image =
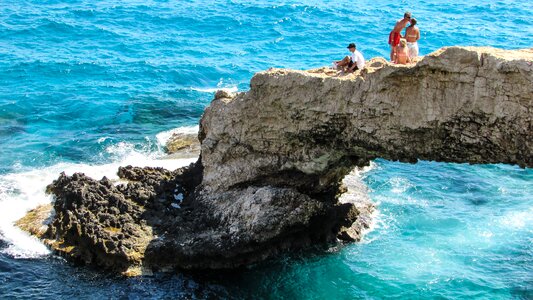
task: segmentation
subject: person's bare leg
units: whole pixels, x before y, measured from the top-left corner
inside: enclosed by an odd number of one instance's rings
[[[337,61],[335,62],[337,66],[342,68],[343,70],[344,68],[344,67],[348,65],[350,61],[350,57],[348,56],[345,57],[345,58],[339,61]]]

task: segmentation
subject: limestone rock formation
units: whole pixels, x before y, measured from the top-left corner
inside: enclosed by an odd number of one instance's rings
[[[198,140],[197,134],[173,133],[169,139],[166,143],[166,147],[167,153],[172,154],[173,157],[178,157],[182,158],[189,157],[198,157],[200,150],[200,144]]]
[[[301,71],[274,69],[259,73],[252,78],[250,91],[231,98],[215,99],[206,110],[201,122],[202,163],[204,167],[204,186],[213,191],[244,183],[274,181],[278,184],[297,185],[304,179],[307,191],[320,192],[329,189],[353,165],[363,165],[375,157],[412,162],[418,159],[453,162],[518,164],[522,166],[533,166],[533,65],[533,50],[506,51],[489,48],[466,48],[452,47],[442,49],[425,57],[415,65],[391,65],[381,59],[372,60],[362,72],[344,77],[333,77],[321,70]]]
[[[202,117],[200,125],[201,156],[196,164],[174,171],[149,168],[120,168],[119,174],[127,183],[116,185],[105,179],[93,180],[81,174],[60,177],[48,189],[56,196],[55,215],[44,236],[57,251],[71,258],[128,274],[138,274],[140,269],[163,270],[175,268],[188,269],[215,269],[234,268],[266,259],[280,252],[335,242],[339,239],[349,241],[357,240],[368,224],[373,205],[364,199],[356,203],[338,201],[344,190],[340,180],[354,167],[366,165],[376,157],[412,162],[418,159],[454,162],[485,163],[508,163],[533,167],[533,50],[508,51],[489,48],[468,48],[450,47],[427,55],[416,64],[403,66],[393,65],[380,58],[369,61],[366,68],[352,75],[342,76],[329,69],[302,71],[273,69],[254,75],[249,92],[234,94],[219,92]]]

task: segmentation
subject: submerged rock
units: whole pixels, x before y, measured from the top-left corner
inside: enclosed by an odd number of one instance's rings
[[[169,139],[166,144],[166,149],[168,154],[175,154],[172,156],[185,157],[197,157],[200,152],[200,143],[196,134],[177,133],[173,133]]]
[[[51,204],[47,204],[45,205],[41,205],[31,210],[22,218],[17,221],[15,225],[21,229],[30,233],[38,238],[43,239],[48,228],[54,217],[55,212]]]
[[[235,268],[263,260],[280,252],[336,242],[358,240],[369,222],[373,207],[366,197],[350,201],[338,201],[344,190],[340,180],[354,167],[367,165],[375,157],[416,163],[417,159],[455,162],[484,163],[508,163],[533,167],[533,101],[533,50],[506,51],[489,48],[466,48],[452,47],[442,49],[421,59],[417,64],[402,66],[392,65],[382,59],[370,60],[366,69],[343,77],[328,69],[301,71],[274,69],[256,74],[252,79],[250,92],[233,94],[220,91],[205,112],[200,123],[201,156],[196,164],[173,171],[156,168],[120,168],[118,175],[128,183],[115,185],[106,179],[94,180],[81,174],[62,175],[48,187],[55,196],[55,215],[42,238],[50,241],[53,249],[69,258],[131,275],[139,274],[143,270],[198,269],[220,269]]]

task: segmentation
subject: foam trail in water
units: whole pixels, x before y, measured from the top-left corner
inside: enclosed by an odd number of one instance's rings
[[[356,167],[353,171],[346,175],[342,182],[347,187],[347,191],[339,197],[339,202],[344,203],[353,203],[357,207],[362,207],[369,203],[373,203],[369,195],[369,189],[363,181],[364,174],[369,171],[374,169],[377,165],[373,162],[370,162],[369,166],[361,168]],[[364,231],[363,235],[362,242],[368,242],[365,239],[366,234],[374,229],[376,225],[376,219],[379,213],[376,209],[371,216],[372,220],[368,229]]]
[[[238,90],[237,86],[231,86],[233,87],[228,87],[222,88],[218,87],[214,88],[198,88],[192,87],[189,89],[199,92],[210,93],[214,93],[219,90],[222,90],[233,93],[237,92]]]
[[[119,166],[129,165],[142,167],[146,166],[155,167],[161,167],[171,170],[196,162],[197,158],[179,159],[165,159],[152,153],[142,153],[134,149],[133,145],[126,143],[121,143],[109,147],[105,150],[117,156],[116,161],[108,164],[95,165],[68,163],[61,163],[48,167],[25,172],[5,174],[0,176],[0,232],[1,238],[9,243],[8,247],[2,251],[17,258],[34,258],[49,254],[49,250],[35,238],[16,227],[14,223],[26,214],[28,210],[35,208],[40,205],[52,202],[52,197],[45,194],[45,188],[62,172],[71,175],[76,172],[81,172],[95,179],[100,179],[105,176],[111,179],[118,179],[116,173]]]
[[[15,221],[24,216],[27,211],[41,204],[50,203],[50,196],[44,195],[44,187],[54,179],[51,173],[41,170],[33,170],[35,171],[15,174],[0,175],[0,231],[2,238],[11,245],[2,251],[17,257],[31,258],[45,255],[49,253],[48,249],[35,238],[30,236],[13,225]]]
[[[362,180],[365,173],[375,168],[376,164],[371,161],[370,165],[362,168],[356,168],[346,176],[343,180],[343,184],[347,187],[348,191],[339,198],[339,201],[343,203],[350,202],[358,202],[362,200],[365,202],[371,202],[368,193],[368,188]]]
[[[199,126],[189,126],[185,127],[181,127],[162,132],[156,135],[156,138],[159,145],[164,146],[173,134],[188,134],[186,135],[193,134],[198,134],[199,130]]]

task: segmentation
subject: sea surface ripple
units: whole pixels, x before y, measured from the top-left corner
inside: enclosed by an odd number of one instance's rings
[[[111,299],[171,298],[176,299],[373,299],[390,298],[413,299],[533,299],[533,170],[504,165],[473,166],[422,161],[414,165],[378,160],[364,172],[357,172],[347,177],[348,185],[362,181],[369,196],[378,206],[375,225],[362,242],[324,251],[311,251],[283,256],[229,275],[217,276],[166,274],[134,278],[120,278],[89,268],[74,266],[50,254],[46,248],[13,226],[13,222],[31,208],[52,201],[43,188],[62,172],[82,171],[94,177],[115,176],[116,167],[126,164],[149,165],[176,168],[192,161],[164,159],[164,139],[171,131],[194,131],[204,109],[217,89],[245,91],[253,74],[271,67],[306,69],[330,65],[331,61],[346,55],[346,44],[354,42],[367,59],[376,56],[388,57],[387,34],[406,9],[412,12],[421,30],[420,51],[424,55],[447,45],[491,46],[508,49],[531,48],[533,44],[533,2],[509,0],[488,1],[430,0],[406,1],[248,1],[226,0],[201,1],[135,0],[0,0],[0,219],[0,298]]]

